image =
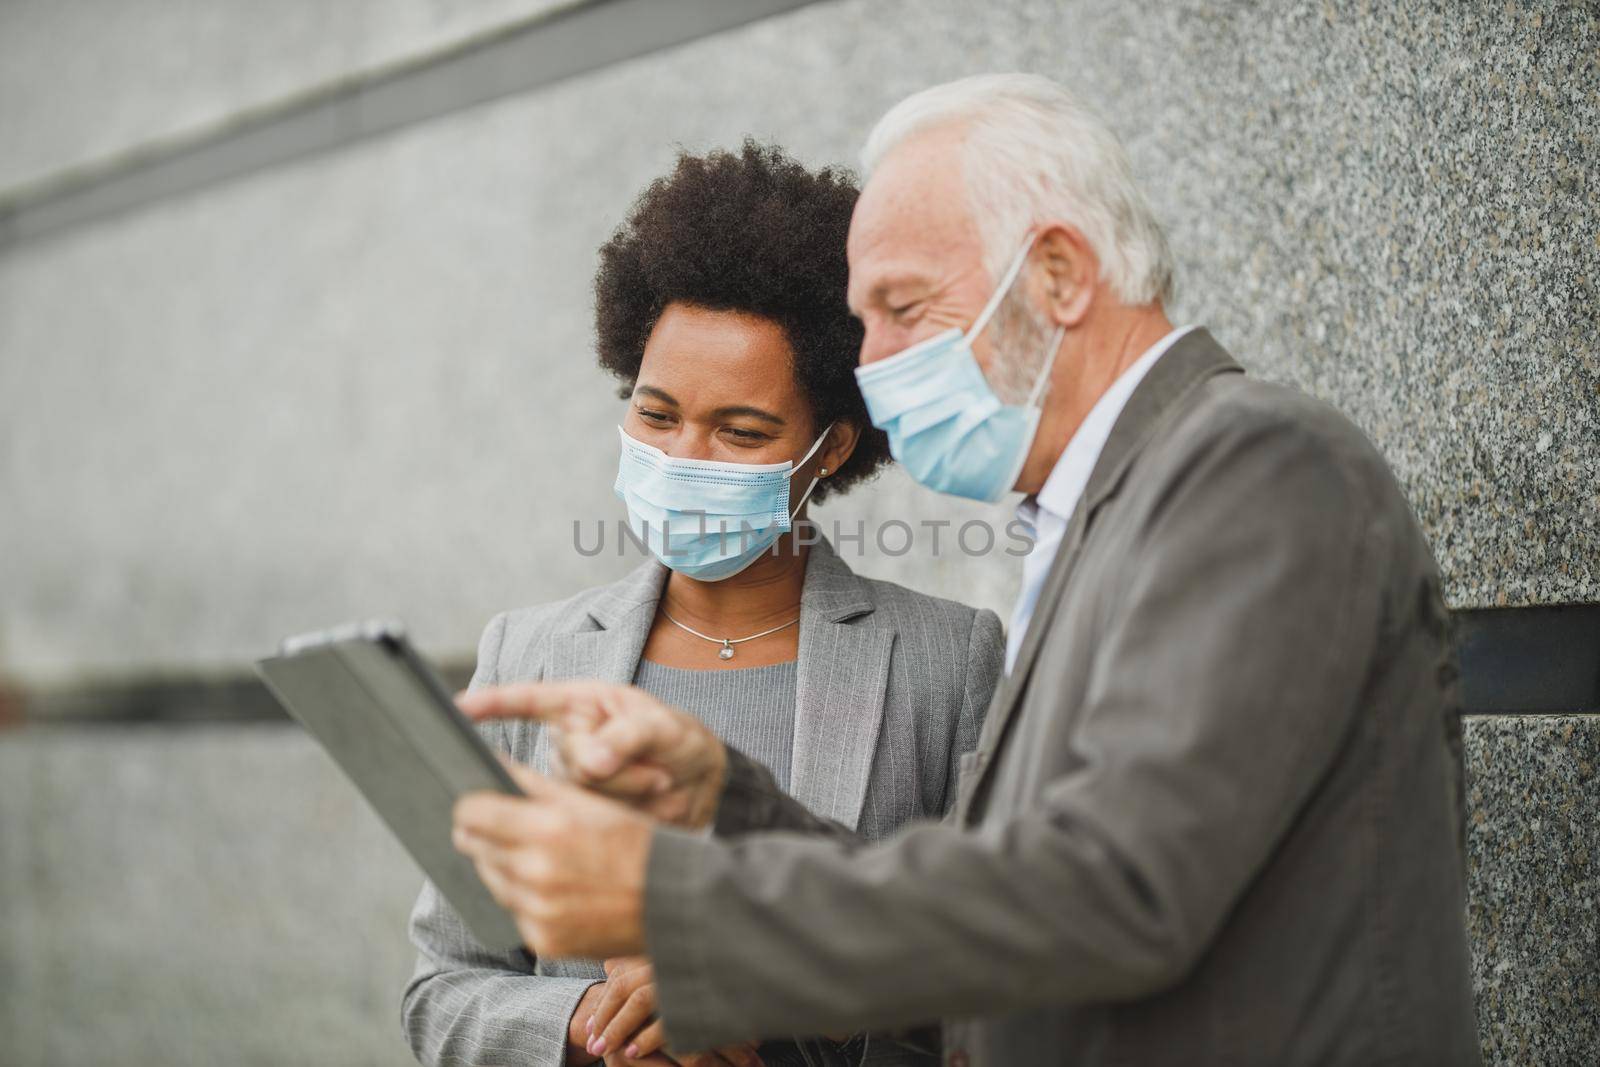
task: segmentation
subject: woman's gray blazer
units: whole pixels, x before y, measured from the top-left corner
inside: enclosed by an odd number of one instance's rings
[[[791,790],[811,811],[879,839],[911,819],[940,817],[953,803],[960,755],[973,749],[1003,663],[1002,629],[996,614],[857,575],[822,540],[810,550],[802,597]],[[597,965],[578,961],[535,961],[530,952],[494,953],[475,941],[451,907],[426,883],[411,917],[411,936],[420,956],[404,995],[402,1014],[408,1042],[423,1064],[563,1064],[568,1020],[586,988],[601,976]],[[473,686],[577,678],[632,682],[667,571],[652,560],[621,580],[559,602],[504,613],[491,620],[481,640]],[[497,748],[541,770],[546,766],[547,744],[537,724],[516,720],[485,725],[486,735]],[[869,1045],[867,1064],[891,1064],[900,1059],[887,1043]]]

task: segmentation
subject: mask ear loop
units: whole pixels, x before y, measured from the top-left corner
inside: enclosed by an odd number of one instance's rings
[[[1027,461],[1042,415],[1041,401],[1050,381],[1050,372],[1056,360],[1066,327],[1059,324],[1053,338],[1048,358],[1032,389],[1024,410],[1028,412],[1031,425],[1024,444],[1020,450],[1014,467],[1002,484],[1007,488],[1013,487]]]
[[[1037,235],[1030,232],[1003,276],[1000,284],[966,336],[968,346],[979,336],[1008,294],[1027,259]],[[1049,356],[1031,388],[1025,407],[1038,407],[1048,386],[1052,369],[1065,333],[1065,325],[1059,325],[1056,330],[1049,347]]]
[[[965,339],[969,346],[980,335],[1007,295],[1025,263],[1034,242],[1035,236],[1031,231],[1027,236],[1024,243],[1004,273],[999,284],[980,314],[966,334]]]
[[[805,455],[795,466],[796,470],[802,468],[816,453],[828,436],[835,423],[830,422]],[[791,523],[798,512],[805,504],[814,489],[820,480],[820,475],[816,475],[812,479],[799,501],[789,513],[789,519]]]
[[[1047,359],[1029,395],[1026,406],[1031,407],[1041,406],[1042,399],[1048,388],[1051,376],[1051,371],[1059,353],[1059,349],[1064,337],[1066,325],[1058,325],[1051,342]]]

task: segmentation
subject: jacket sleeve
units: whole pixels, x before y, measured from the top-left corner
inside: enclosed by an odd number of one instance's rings
[[[785,830],[804,834],[828,836],[841,841],[864,841],[853,829],[840,823],[815,815],[803,804],[783,791],[765,766],[729,746],[727,750],[728,765],[722,794],[711,830],[718,837],[735,837],[761,830]]]
[[[565,1063],[568,1027],[573,1013],[587,988],[598,980],[536,975],[532,954],[520,949],[511,953],[492,952],[475,939],[452,906],[431,882],[425,882],[410,919],[410,937],[418,952],[416,966],[402,998],[402,1020],[408,1042],[420,1064],[431,1065],[501,1064],[510,1062],[556,1067]],[[482,638],[472,688],[495,684],[506,619],[502,614],[490,622]],[[510,752],[503,722],[490,722],[479,727],[492,748]]]
[[[663,1016],[675,1047],[703,1047],[766,1034],[873,1028],[1079,1002],[1137,999],[1170,987],[1191,970],[1333,759],[1357,714],[1360,689],[1382,625],[1378,591],[1384,531],[1375,530],[1369,491],[1333,444],[1284,423],[1231,427],[1176,474],[1130,552],[1129,580],[1098,629],[1093,669],[1074,735],[1075,769],[1041,786],[1029,808],[974,830],[924,822],[872,846],[789,834],[756,834],[728,843],[657,829],[649,859],[645,909]],[[1050,687],[1049,663],[1038,663],[1032,685]]]

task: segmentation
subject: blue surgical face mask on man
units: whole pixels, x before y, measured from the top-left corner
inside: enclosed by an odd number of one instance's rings
[[[792,521],[820,479],[814,476],[797,503],[790,507],[792,474],[810,460],[827,436],[831,423],[798,463],[750,464],[676,458],[633,438],[620,428],[621,456],[614,490],[627,506],[631,530],[664,565],[699,581],[718,581],[740,573],[790,529]]]
[[[1006,297],[1026,261],[1034,239],[1031,234],[1004,274],[992,297],[966,333],[953,327],[887,358],[856,368],[856,377],[874,425],[887,432],[892,454],[919,483],[937,491],[988,502],[996,501],[1015,484],[1038,427],[1041,401],[1065,328],[1057,328],[1043,366],[1024,405],[1003,404],[990,387],[972,352],[972,345]]]

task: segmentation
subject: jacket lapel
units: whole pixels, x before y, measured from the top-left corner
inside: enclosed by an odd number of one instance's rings
[[[654,617],[654,610],[668,571],[656,561],[648,561],[624,578],[601,591],[589,609],[588,628],[572,632],[551,633],[544,644],[542,669],[532,675],[543,681],[594,679],[621,684],[631,683]],[[536,769],[547,771],[549,764],[549,739],[541,728],[534,739],[532,762]]]
[[[994,757],[1024,693],[1041,644],[1100,509],[1114,496],[1128,471],[1149,441],[1187,407],[1185,401],[1201,383],[1221,373],[1242,373],[1242,369],[1204,329],[1195,329],[1178,340],[1153,366],[1128,401],[1108,437],[1047,575],[1012,672],[1004,676],[985,722],[978,749],[977,778],[969,797],[982,785],[994,763]]]
[[[855,828],[862,809],[883,717],[894,630],[850,624],[875,610],[869,587],[822,539],[810,547],[802,595],[794,735],[792,744],[790,792],[813,812]],[[631,683],[650,631],[667,572],[659,563],[648,562],[620,581],[603,590],[589,610],[591,629],[551,634],[545,646],[543,669],[534,676],[547,680],[590,678],[621,684]],[[535,744],[535,766],[547,766],[548,744],[541,730]]]
[[[602,590],[588,609],[591,628],[549,635],[543,681],[587,678],[622,684],[631,683],[654,617],[654,608],[659,598],[667,572],[659,563],[650,560],[623,579]]]
[[[869,587],[822,540],[811,547],[802,597],[795,723],[791,767],[790,793],[814,813],[856,829],[861,814],[882,721],[894,630],[850,623],[874,610]]]

